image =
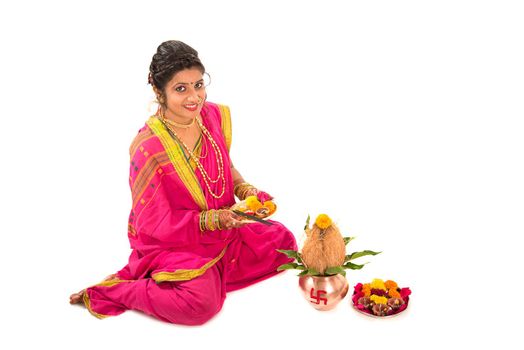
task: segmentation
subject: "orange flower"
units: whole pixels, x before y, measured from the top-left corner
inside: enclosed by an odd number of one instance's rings
[[[263,206],[269,209],[269,215],[273,214],[276,210],[276,205],[271,201],[265,201],[263,204]]]
[[[389,297],[394,298],[401,298],[401,296],[399,292],[394,288],[390,289],[389,288],[388,293]]]
[[[364,296],[369,297],[371,294],[371,289],[370,284],[364,284],[362,287],[362,291],[364,294]]]
[[[385,286],[388,290],[391,289],[395,289],[395,291],[398,287],[398,286],[396,282],[391,280],[387,280],[384,284],[385,284]]]

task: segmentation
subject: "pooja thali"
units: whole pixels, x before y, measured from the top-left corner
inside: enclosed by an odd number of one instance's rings
[[[253,223],[268,220],[276,211],[277,207],[274,201],[268,201],[261,203],[256,197],[252,198],[248,197],[247,199],[236,203],[230,208],[232,210],[240,216],[242,221],[248,223]]]
[[[375,279],[370,283],[362,284],[361,282],[354,286],[354,291],[351,299],[352,307],[358,312],[370,317],[379,318],[390,318],[398,315],[407,309],[411,292],[410,288],[406,287],[401,288],[397,286],[396,282],[389,280],[385,282],[379,279]]]

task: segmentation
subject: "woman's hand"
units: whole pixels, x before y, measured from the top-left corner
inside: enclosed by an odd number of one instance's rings
[[[268,200],[272,200],[274,197],[267,193],[268,192],[261,191],[253,187],[246,192],[246,198],[249,196],[257,196],[257,197],[262,203]]]
[[[233,211],[229,210],[220,210],[219,213],[219,217],[220,225],[222,229],[226,229],[237,228],[245,225],[248,223],[242,221],[240,216],[234,213]]]

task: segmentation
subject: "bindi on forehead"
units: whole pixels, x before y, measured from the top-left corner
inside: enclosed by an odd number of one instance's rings
[[[199,80],[194,82],[175,82],[174,86],[175,85],[179,85],[177,84],[186,85],[194,85],[195,83],[202,82],[203,80],[203,78]]]

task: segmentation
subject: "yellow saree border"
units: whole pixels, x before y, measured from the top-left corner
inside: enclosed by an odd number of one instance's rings
[[[104,319],[113,315],[106,315],[97,313],[93,311],[91,306],[90,301],[87,291],[87,290],[84,293],[83,298],[84,304],[89,312],[94,316],[100,319]],[[113,279],[108,281],[104,281],[100,283],[90,287],[89,288],[100,286],[110,287],[121,283],[127,282],[127,283],[131,282],[135,282],[135,280],[127,280]]]
[[[231,116],[229,107],[225,105],[217,104],[217,107],[218,105],[221,116],[221,125],[223,133],[226,143],[228,151],[230,150],[230,148],[232,140],[232,129]]]
[[[203,210],[207,210],[208,208],[204,194],[199,182],[191,166],[187,161],[184,154],[172,138],[160,120],[152,115],[146,123],[157,137],[158,137],[166,152],[175,170],[197,204]]]
[[[152,279],[159,283],[163,282],[184,281],[190,280],[200,276],[205,273],[208,269],[218,262],[224,255],[226,251],[227,245],[219,255],[212,260],[207,263],[199,269],[180,269],[173,272],[159,272],[152,275]]]

